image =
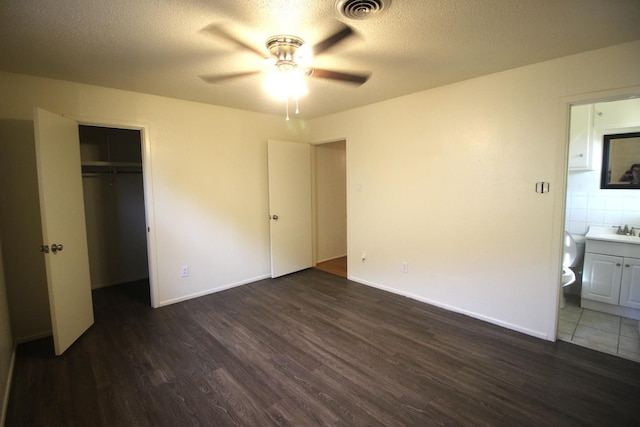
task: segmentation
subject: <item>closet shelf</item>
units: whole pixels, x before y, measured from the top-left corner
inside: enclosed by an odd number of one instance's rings
[[[84,174],[113,173],[113,174],[122,173],[142,173],[142,164],[139,162],[120,162],[98,161],[84,161],[81,163],[83,175]]]
[[[98,161],[83,161],[82,166],[108,167],[142,167],[142,164],[139,162],[120,162]]]

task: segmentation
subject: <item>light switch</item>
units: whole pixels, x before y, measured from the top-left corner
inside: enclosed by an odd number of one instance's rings
[[[537,182],[536,185],[536,192],[541,194],[550,192],[549,191],[550,185],[548,182]]]

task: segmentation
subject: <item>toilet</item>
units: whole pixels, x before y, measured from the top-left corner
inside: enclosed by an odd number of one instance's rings
[[[571,235],[565,230],[563,247],[564,246],[562,265],[562,279],[561,300],[560,307],[564,309],[566,302],[564,294],[564,288],[570,285],[576,281],[576,276],[574,271],[570,267],[574,265],[577,257],[577,246],[575,241]]]

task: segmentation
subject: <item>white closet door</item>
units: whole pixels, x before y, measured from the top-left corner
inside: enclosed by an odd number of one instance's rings
[[[48,247],[49,252],[43,254],[45,260],[55,352],[59,356],[70,346],[92,325],[94,320],[93,313],[83,198],[78,127],[76,122],[50,112],[36,108],[34,112],[34,123],[38,179],[43,237],[43,244]]]

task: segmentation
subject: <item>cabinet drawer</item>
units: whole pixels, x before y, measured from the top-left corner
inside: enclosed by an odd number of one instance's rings
[[[640,244],[614,242],[610,242],[601,240],[587,239],[586,241],[585,252],[618,256],[636,258],[640,258]],[[640,237],[638,239],[640,242]]]

